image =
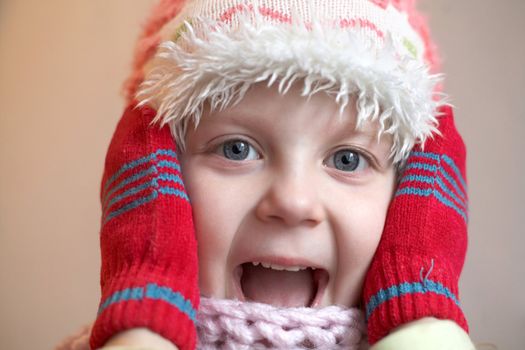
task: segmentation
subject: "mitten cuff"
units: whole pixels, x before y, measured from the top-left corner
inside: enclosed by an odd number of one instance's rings
[[[394,253],[383,253],[373,264],[365,288],[364,293],[369,343],[373,344],[387,335],[393,330],[403,324],[426,317],[453,320],[468,333],[467,321],[460,306],[457,278],[451,277],[458,275],[447,262],[449,260],[413,254],[408,256]]]
[[[91,334],[90,345],[93,350],[103,346],[115,334],[133,328],[145,327],[167,339],[177,346],[180,350],[193,350],[195,346],[196,332],[195,328],[196,312],[198,305],[198,299],[190,284],[181,283],[184,279],[179,279],[156,266],[144,265],[132,267],[109,280],[104,287],[97,318]]]

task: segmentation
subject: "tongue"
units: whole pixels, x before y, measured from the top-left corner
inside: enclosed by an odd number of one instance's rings
[[[298,307],[309,306],[312,302],[315,295],[315,286],[314,284],[312,270],[308,269],[295,272],[291,271],[279,271],[250,264],[244,264],[241,279],[241,287],[245,297],[248,300],[284,307]]]

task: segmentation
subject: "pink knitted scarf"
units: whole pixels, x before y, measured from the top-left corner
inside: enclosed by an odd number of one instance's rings
[[[227,350],[262,349],[340,349],[351,350],[366,349],[367,343],[365,335],[366,327],[362,311],[355,308],[344,308],[337,306],[330,306],[318,309],[310,308],[280,308],[265,304],[232,300],[201,298],[201,303],[199,309],[197,326],[199,337],[198,349],[202,350],[223,349]]]
[[[201,350],[232,349],[240,350],[247,349],[327,349],[364,350],[368,349],[368,343],[366,339],[366,327],[363,312],[356,308],[344,308],[337,306],[330,306],[318,309],[310,308],[280,308],[265,304],[232,300],[214,299],[201,297],[197,325],[199,340],[197,348]],[[74,335],[70,336],[57,346],[54,350],[89,350],[89,337],[92,325],[87,325]]]

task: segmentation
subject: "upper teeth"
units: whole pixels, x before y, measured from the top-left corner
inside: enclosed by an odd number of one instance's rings
[[[307,269],[309,267],[301,266],[284,266],[276,264],[272,264],[264,262],[255,262],[257,261],[251,263],[255,266],[258,266],[260,263],[264,268],[268,268],[281,271],[283,270],[290,271],[294,271],[294,272]]]

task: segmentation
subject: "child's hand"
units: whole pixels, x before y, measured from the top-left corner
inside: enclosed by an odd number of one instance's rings
[[[475,347],[466,332],[454,322],[447,320],[439,320],[435,318],[428,317],[411,322],[399,327],[387,336],[370,348],[370,350],[441,350],[445,349],[464,350],[475,350]]]
[[[169,341],[145,328],[137,328],[135,329],[127,330],[112,337],[101,350],[115,350],[119,349],[126,350],[178,350],[178,347],[174,345]]]
[[[383,234],[365,281],[364,290],[369,342],[373,344],[401,325],[427,316],[454,321],[468,332],[467,322],[460,307],[458,291],[458,281],[464,262],[467,244],[467,197],[465,165],[466,152],[463,140],[455,128],[452,108],[444,107],[441,111],[444,115],[438,119],[441,134],[426,142],[423,150],[417,145],[411,153],[402,178],[388,211]]]
[[[199,297],[198,291],[197,252],[191,209],[182,181],[173,139],[167,127],[149,126],[150,122],[155,115],[155,111],[148,107],[136,108],[130,106],[125,112],[116,129],[107,155],[101,193],[103,212],[100,241],[102,257],[101,278],[102,295],[97,319],[92,331],[90,342],[92,348],[102,347],[110,337],[129,329],[145,327],[165,338],[183,350],[194,349],[196,341],[195,320]]]

